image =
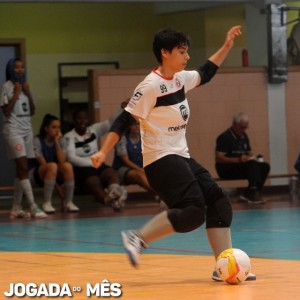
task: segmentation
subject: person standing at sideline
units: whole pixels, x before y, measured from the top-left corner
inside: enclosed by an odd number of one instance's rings
[[[11,218],[23,218],[29,216],[22,208],[21,202],[24,194],[30,208],[30,216],[37,218],[44,218],[48,216],[38,206],[35,202],[31,184],[28,175],[28,158],[34,158],[33,141],[33,134],[31,121],[31,117],[35,111],[34,101],[26,79],[26,75],[24,65],[21,59],[17,58],[13,58],[8,61],[6,68],[6,81],[2,87],[0,102],[4,116],[3,135],[6,142],[7,150],[9,159],[14,160],[16,165],[16,174],[14,195],[13,204],[11,212]]]
[[[35,167],[30,170],[30,176],[31,182],[40,187],[43,187],[44,191],[44,203],[41,205],[45,213],[54,213],[55,209],[52,204],[52,197],[55,186],[60,189],[63,184],[62,196],[63,200],[63,209],[67,212],[78,212],[79,208],[73,203],[74,185],[74,178],[73,167],[66,159],[66,154],[62,147],[62,134],[60,130],[60,120],[55,116],[51,114],[46,114],[43,119],[38,135],[34,137],[34,149],[36,157]]]
[[[249,116],[244,113],[238,113],[233,117],[232,126],[218,136],[216,143],[216,152],[215,156],[216,160],[216,170],[220,178],[225,179],[248,179],[248,186],[240,197],[240,201],[245,201],[249,203],[265,203],[265,201],[262,197],[261,192],[270,170],[270,165],[266,162],[260,161],[264,158],[260,155],[255,156],[252,151],[250,144],[249,138],[246,132],[249,126]]]
[[[188,91],[210,81],[228,54],[234,43],[234,39],[241,34],[240,26],[234,26],[228,32],[224,43],[219,50],[210,57],[199,69],[191,71],[184,70],[190,58],[188,51],[190,44],[190,39],[186,34],[170,29],[164,29],[155,35],[153,43],[153,51],[159,64],[137,87],[124,112],[116,119],[99,152],[90,157],[96,168],[103,163],[109,151],[111,151],[124,131],[136,120],[140,122],[143,151],[143,162],[146,175],[151,186],[167,205],[169,209],[158,214],[138,230],[122,231],[123,244],[128,254],[131,264],[135,267],[139,266],[141,252],[149,243],[174,233],[185,233],[196,229],[206,222],[207,234],[215,259],[224,250],[232,247],[230,227],[232,219],[232,208],[229,200],[210,175],[208,171],[190,157],[186,139],[186,129],[190,113],[190,109],[185,95]],[[217,281],[222,281],[214,270],[212,278]],[[246,279],[251,280],[257,279],[253,273]]]

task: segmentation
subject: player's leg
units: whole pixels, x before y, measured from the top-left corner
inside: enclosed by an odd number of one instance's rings
[[[58,165],[58,177],[57,175],[58,180],[63,182],[64,193],[63,202],[63,207],[65,211],[70,212],[78,212],[79,208],[74,204],[73,200],[75,183],[74,182],[74,174],[73,167],[69,162],[65,162],[63,163]]]
[[[175,232],[180,232],[182,233],[191,231],[197,228],[203,224],[205,220],[205,205],[200,187],[191,172],[186,159],[175,155],[169,155],[146,167],[145,169],[150,185],[161,195],[162,195],[168,206],[169,210],[161,213],[156,216],[139,229],[126,235],[125,233],[122,234],[125,247],[129,255],[132,264],[135,266],[139,263],[141,249],[147,244],[171,234]]]
[[[206,227],[207,237],[213,252],[215,259],[218,257],[221,252],[232,247],[231,232],[230,228],[233,214],[232,211],[232,207],[229,199],[218,185],[213,179],[207,170],[200,165],[195,160],[190,160],[190,165],[202,189],[207,207],[206,216]],[[222,281],[214,270],[212,278],[217,281]],[[247,280],[255,280],[256,278],[255,274],[250,274]]]
[[[25,195],[27,201],[31,211],[31,216],[38,218],[44,218],[48,216],[39,208],[35,202],[32,187],[29,179],[28,164],[28,158],[34,158],[33,143],[33,138],[31,134],[25,137],[10,137],[6,138],[9,159],[15,160],[17,183],[16,188],[22,190],[23,195]]]
[[[42,205],[42,207],[43,211],[50,214],[55,212],[55,209],[52,204],[52,199],[53,193],[55,186],[56,179],[58,167],[56,163],[52,162],[54,163],[47,163],[39,166],[34,173],[34,177],[35,181],[38,185],[43,187],[44,197],[44,201]]]

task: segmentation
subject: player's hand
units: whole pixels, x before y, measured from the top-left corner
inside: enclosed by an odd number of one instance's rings
[[[20,83],[16,82],[15,81],[14,90],[14,94],[19,95],[22,89],[22,85]]]
[[[29,84],[28,83],[24,83],[22,86],[22,88],[24,92],[24,93],[28,95],[30,91],[29,86]]]
[[[234,40],[235,38],[240,36],[242,34],[241,30],[241,26],[239,25],[232,27],[227,33],[227,34],[226,38],[225,43],[228,47],[232,47],[234,42]]]
[[[57,132],[54,137],[54,142],[55,140],[56,145],[60,145],[60,140],[61,140],[63,136],[60,130],[58,131]]]
[[[100,151],[90,157],[91,160],[94,168],[96,168],[96,169],[100,167],[105,160],[106,157],[105,154]]]
[[[59,141],[63,136],[60,130],[56,133],[55,138],[55,139]]]

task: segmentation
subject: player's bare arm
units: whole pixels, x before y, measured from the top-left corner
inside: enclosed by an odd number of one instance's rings
[[[112,125],[110,131],[107,136],[99,152],[91,156],[92,163],[95,168],[98,168],[105,160],[108,153],[113,149],[115,145],[119,140],[123,133],[138,119],[137,117],[132,115],[128,112],[125,109],[115,120]]]
[[[220,49],[209,58],[209,60],[218,66],[222,66],[221,65],[227,56],[232,47],[233,47],[235,38],[240,36],[242,34],[241,30],[241,26],[237,25],[237,26],[232,27],[227,33],[224,44],[222,45]]]

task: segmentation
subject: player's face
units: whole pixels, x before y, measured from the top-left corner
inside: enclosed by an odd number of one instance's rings
[[[140,125],[138,122],[130,126],[130,131],[133,133],[138,134],[140,131]]]
[[[84,134],[85,133],[89,122],[87,113],[83,111],[77,114],[74,120],[75,129],[77,133],[82,134]]]
[[[181,47],[176,47],[172,50],[173,51],[168,53],[168,60],[167,60],[170,67],[176,72],[182,71],[187,65],[188,61],[190,58],[189,54],[188,53],[188,47],[186,46],[179,46]]]
[[[24,73],[24,66],[22,61],[16,60],[15,63],[14,67],[14,71],[17,75],[19,78],[23,78],[22,77]]]
[[[249,127],[249,123],[248,121],[244,121],[242,120],[238,123],[233,124],[233,128],[235,133],[238,135],[242,135]]]
[[[60,129],[61,129],[60,125],[60,121],[58,120],[53,120],[45,129],[47,133],[47,136],[51,138],[55,138],[56,136],[60,135]]]

